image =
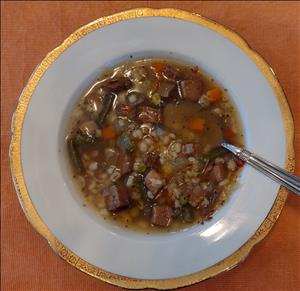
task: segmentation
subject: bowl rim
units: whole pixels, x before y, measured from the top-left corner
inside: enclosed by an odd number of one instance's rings
[[[275,93],[280,108],[286,136],[286,154],[285,169],[293,172],[295,165],[295,158],[293,145],[294,135],[294,125],[291,111],[283,90],[272,68],[257,52],[250,48],[246,41],[235,32],[226,27],[198,14],[171,8],[162,9],[142,8],[137,8],[102,17],[81,27],[69,36],[57,47],[50,52],[35,69],[20,95],[17,107],[13,115],[11,130],[11,142],[9,152],[11,173],[18,198],[25,215],[36,231],[46,239],[56,254],[78,269],[100,280],[119,286],[133,289],[148,288],[165,289],[181,287],[193,284],[212,277],[220,273],[231,269],[243,261],[248,255],[251,249],[267,235],[278,218],[285,203],[288,191],[282,187],[280,187],[271,210],[253,236],[235,252],[223,260],[208,268],[185,276],[175,278],[155,280],[146,280],[126,277],[108,272],[87,262],[70,250],[54,236],[40,217],[33,204],[27,190],[22,168],[21,153],[21,144],[23,123],[31,97],[42,76],[55,60],[76,41],[93,31],[120,21],[144,17],[165,17],[188,21],[208,28],[220,34],[235,44],[253,61],[269,83]]]

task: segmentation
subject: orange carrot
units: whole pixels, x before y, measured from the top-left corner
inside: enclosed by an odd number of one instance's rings
[[[218,88],[214,88],[212,89],[206,92],[208,93],[206,94],[210,102],[214,103],[220,101],[222,98],[222,91]]]
[[[115,128],[114,130],[113,126],[109,126],[102,129],[102,135],[103,139],[107,140],[111,139],[115,139],[117,134],[116,133]]]
[[[192,130],[198,133],[202,133],[204,129],[204,123],[205,125],[204,119],[197,117],[192,119],[191,119],[188,124],[188,127]]]
[[[233,140],[236,134],[235,133],[231,128],[227,128],[223,130],[223,135],[226,140],[231,141]]]
[[[158,63],[153,63],[151,66],[153,67],[156,74],[161,75],[163,71],[164,70],[166,65],[164,64],[166,63],[160,62],[156,62]]]

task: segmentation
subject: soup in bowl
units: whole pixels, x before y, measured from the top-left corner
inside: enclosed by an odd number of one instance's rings
[[[226,201],[235,183],[242,163],[219,145],[222,139],[241,146],[244,144],[242,129],[236,109],[225,90],[210,77],[203,73],[198,66],[168,59],[142,59],[124,63],[103,73],[78,101],[70,117],[66,140],[73,176],[86,203],[100,213],[104,219],[115,221],[123,227],[148,232],[155,230],[178,230],[211,218],[216,209]]]

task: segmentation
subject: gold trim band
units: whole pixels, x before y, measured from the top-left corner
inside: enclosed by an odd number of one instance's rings
[[[264,61],[262,57],[252,50],[244,40],[234,32],[208,19],[201,16],[180,10],[172,9],[158,9],[140,8],[119,13],[96,20],[78,29],[72,34],[60,45],[48,54],[34,72],[20,96],[19,102],[12,121],[12,138],[10,148],[10,159],[11,171],[16,191],[22,207],[27,218],[36,230],[47,240],[54,251],[65,260],[73,266],[86,273],[94,277],[115,285],[128,288],[149,288],[166,289],[180,287],[192,284],[209,278],[234,267],[245,259],[254,245],[263,239],[268,233],[276,221],[285,203],[288,191],[281,187],[278,193],[275,201],[269,213],[254,235],[239,249],[227,258],[208,268],[198,272],[185,276],[176,278],[160,280],[145,280],[130,278],[110,273],[102,269],[88,263],[72,252],[58,240],[50,231],[37,212],[31,200],[27,190],[23,174],[21,159],[21,139],[23,124],[27,109],[32,95],[39,81],[45,72],[58,57],[73,44],[84,36],[93,31],[116,22],[135,18],[156,16],[174,18],[189,21],[206,27],[217,32],[231,41],[246,53],[252,60],[260,70],[274,90],[276,96],[280,107],[284,124],[286,136],[286,169],[293,172],[295,163],[293,146],[294,130],[293,119],[286,99],[283,91],[271,67]]]

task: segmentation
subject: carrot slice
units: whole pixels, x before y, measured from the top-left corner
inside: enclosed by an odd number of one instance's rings
[[[227,128],[223,130],[223,135],[226,140],[231,141],[233,140],[236,134],[235,133],[231,128]]]
[[[212,89],[206,92],[208,93],[206,94],[210,102],[213,103],[220,101],[222,98],[222,91],[218,88],[214,88]]]
[[[160,62],[156,62],[158,63],[154,63],[150,66],[152,66],[156,74],[161,75],[164,70],[166,65],[164,64],[166,63]]]
[[[197,117],[192,119],[191,119],[188,124],[188,128],[198,133],[202,133],[204,129],[205,122],[204,119]]]
[[[115,139],[117,135],[115,129],[114,130],[113,126],[109,126],[102,129],[102,135],[103,139],[107,140],[111,139]]]

